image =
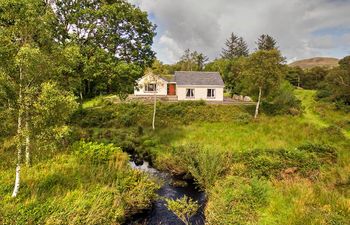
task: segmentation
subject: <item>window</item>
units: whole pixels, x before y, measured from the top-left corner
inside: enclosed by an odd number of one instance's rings
[[[156,89],[156,84],[147,84],[145,87],[145,92],[156,92],[157,88]]]
[[[186,89],[186,98],[194,98],[194,89]]]
[[[207,98],[215,98],[215,89],[207,89]]]

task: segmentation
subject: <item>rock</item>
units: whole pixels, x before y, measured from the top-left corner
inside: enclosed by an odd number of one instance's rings
[[[239,100],[239,95],[234,94],[233,97],[234,100]]]
[[[288,168],[284,170],[284,174],[293,174],[299,169],[296,167],[290,167],[292,168]]]
[[[248,102],[252,102],[252,99],[248,96],[244,96],[243,101]]]

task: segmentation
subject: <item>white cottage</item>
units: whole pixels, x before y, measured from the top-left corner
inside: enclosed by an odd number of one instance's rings
[[[224,83],[219,73],[217,72],[204,72],[182,71],[177,71],[174,76],[160,77],[155,77],[150,75],[146,75],[139,80],[138,81],[138,87],[135,88],[134,95],[139,97],[146,96],[154,95],[155,93],[159,96],[166,96],[177,97],[178,100],[195,100],[218,101],[223,101],[223,97]]]

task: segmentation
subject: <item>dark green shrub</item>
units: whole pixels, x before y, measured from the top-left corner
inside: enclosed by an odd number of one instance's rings
[[[136,125],[142,125],[143,120],[148,118],[147,117],[146,115],[152,115],[148,113],[150,109],[149,105],[146,105],[138,103],[121,103],[117,105],[114,113],[115,121],[117,125],[119,124],[125,127],[128,127]],[[149,123],[151,123],[151,117],[149,117]]]
[[[329,98],[332,94],[328,89],[327,89],[319,89],[318,91],[317,89],[316,98],[319,99]]]
[[[81,114],[77,114],[72,118],[72,122],[82,127],[105,127],[109,125],[109,122],[115,118],[114,114],[116,110],[115,106],[103,106],[101,107],[84,109],[79,113]]]
[[[233,120],[239,124],[248,124],[252,119],[253,118],[251,114],[242,112],[243,113],[238,113],[234,115],[234,119]]]
[[[289,82],[284,82],[279,89],[274,95],[269,97],[266,101],[263,101],[261,106],[264,112],[268,114],[274,115],[285,114],[297,115],[301,113],[301,101],[297,99],[295,95],[294,94],[294,89],[291,84],[287,83]]]
[[[298,150],[304,151],[310,153],[314,153],[316,156],[318,161],[319,161],[322,163],[335,163],[337,159],[337,152],[335,148],[329,145],[313,144],[309,143],[298,147]]]
[[[336,109],[341,110],[345,112],[350,113],[350,103],[347,103],[342,100],[339,100],[335,101],[335,103]]]
[[[173,153],[180,165],[178,166],[186,168],[189,174],[193,176],[195,180],[199,185],[202,189],[206,190],[213,186],[215,181],[216,181],[228,170],[230,157],[227,152],[218,152],[211,149],[207,149],[197,145],[186,145],[173,149]]]

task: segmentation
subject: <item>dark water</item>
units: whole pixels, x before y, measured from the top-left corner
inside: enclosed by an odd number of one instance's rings
[[[160,197],[175,199],[181,198],[185,195],[189,196],[200,204],[200,208],[197,213],[197,214],[192,217],[190,221],[192,225],[205,225],[204,212],[205,196],[204,192],[199,191],[193,183],[189,182],[186,187],[177,187],[173,186],[171,181],[174,179],[169,174],[160,172],[157,170],[149,166],[148,162],[145,162],[140,166],[135,165],[135,163],[131,162],[131,166],[135,169],[138,169],[146,172],[157,178],[161,179],[163,181],[163,185],[157,192]],[[127,224],[132,225],[140,224],[149,225],[183,225],[184,223],[176,217],[177,216],[167,209],[165,201],[160,198],[154,202],[152,209],[145,213],[136,216]]]

